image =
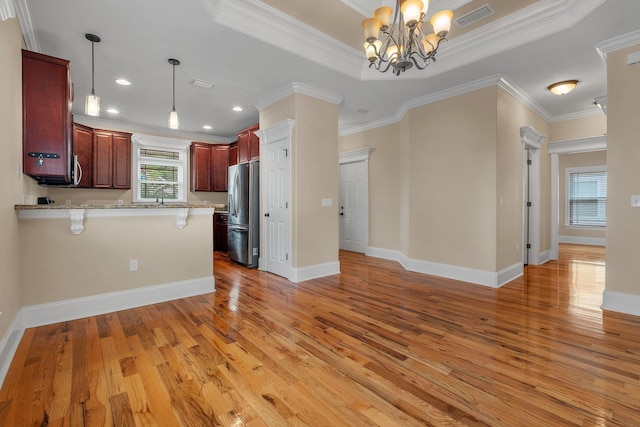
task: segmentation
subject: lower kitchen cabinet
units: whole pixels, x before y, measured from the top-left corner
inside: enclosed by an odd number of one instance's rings
[[[226,252],[228,247],[227,235],[228,223],[228,213],[215,213],[213,221],[214,221],[213,227],[214,229],[214,251],[222,251]]]

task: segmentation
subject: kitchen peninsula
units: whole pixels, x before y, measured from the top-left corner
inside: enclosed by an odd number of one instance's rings
[[[82,203],[65,205],[16,205],[15,209],[18,215],[22,262],[20,268],[24,286],[23,295],[22,323],[29,326],[52,323],[215,291],[212,260],[213,246],[212,237],[213,230],[212,217],[217,204],[104,204]]]

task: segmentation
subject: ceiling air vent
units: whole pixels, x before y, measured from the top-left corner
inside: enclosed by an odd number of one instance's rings
[[[491,15],[495,14],[495,10],[488,4],[487,4],[473,11],[454,20],[458,27],[462,28],[475,23]]]
[[[212,89],[215,85],[216,84],[212,83],[202,80],[198,79],[193,79],[191,83],[191,85],[202,88],[208,89]]]

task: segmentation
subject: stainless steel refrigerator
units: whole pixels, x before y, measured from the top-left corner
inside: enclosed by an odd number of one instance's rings
[[[250,267],[257,267],[259,254],[259,161],[234,165],[229,167],[228,194],[228,256],[232,260]]]

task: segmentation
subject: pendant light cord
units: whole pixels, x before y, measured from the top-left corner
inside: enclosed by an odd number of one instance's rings
[[[95,96],[95,92],[94,85],[95,87],[94,76],[94,41],[92,41],[92,88],[91,93],[94,97]]]
[[[173,66],[173,102],[172,111],[175,111],[175,69],[176,65],[174,61]]]

